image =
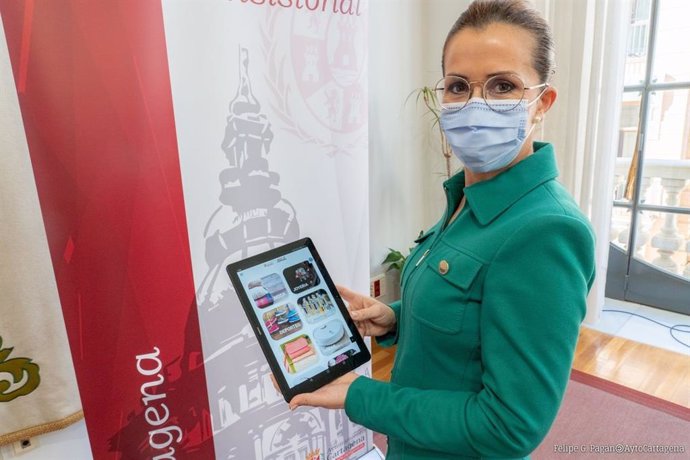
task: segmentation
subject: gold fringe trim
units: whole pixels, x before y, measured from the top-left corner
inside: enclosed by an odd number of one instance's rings
[[[47,433],[59,430],[77,422],[84,418],[83,409],[77,412],[60,420],[30,427],[8,434],[0,435],[0,445],[9,444]]]

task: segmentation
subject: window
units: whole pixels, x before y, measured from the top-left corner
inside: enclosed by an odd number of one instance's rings
[[[627,250],[635,242],[632,255],[662,270],[690,278],[690,153],[690,34],[690,2],[683,0],[637,0],[633,3],[627,44],[624,91],[621,109],[616,169],[616,185],[612,223],[612,242]],[[634,177],[635,197],[624,193]]]

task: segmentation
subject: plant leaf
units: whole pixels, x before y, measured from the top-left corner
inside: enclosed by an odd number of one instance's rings
[[[382,263],[384,264],[393,263],[394,263],[402,259],[404,259],[404,257],[400,251],[394,250],[391,249],[390,251]]]

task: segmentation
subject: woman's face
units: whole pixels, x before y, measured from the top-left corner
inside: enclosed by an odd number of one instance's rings
[[[469,27],[461,30],[452,37],[446,49],[444,64],[446,75],[460,76],[471,82],[478,81],[483,82],[495,74],[512,73],[521,77],[527,87],[543,84],[533,66],[533,52],[535,41],[531,33],[520,27],[502,23],[493,23],[481,29]],[[549,108],[555,99],[556,91],[549,86],[545,92],[543,88],[527,90],[524,97],[529,101],[534,100],[544,91],[540,99],[529,107],[529,118],[531,123],[538,121]],[[474,84],[471,97],[481,97],[481,84]],[[525,148],[531,152],[531,142],[525,142]]]

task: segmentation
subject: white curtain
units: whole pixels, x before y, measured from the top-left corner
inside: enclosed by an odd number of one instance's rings
[[[597,278],[588,299],[586,323],[596,323],[603,307],[608,259],[610,225],[613,191],[613,178],[618,139],[620,111],[623,88],[626,43],[631,4],[631,0],[584,0],[574,1],[552,0],[536,0],[535,5],[542,11],[552,27],[556,44],[556,57],[557,67],[554,83],[559,92],[558,100],[546,117],[542,130],[542,138],[553,143],[556,149],[561,181],[573,195],[581,208],[591,220],[597,237],[596,256]]]

